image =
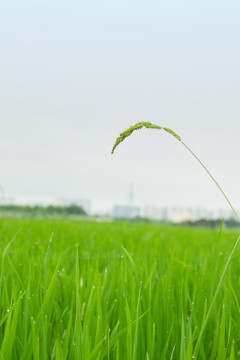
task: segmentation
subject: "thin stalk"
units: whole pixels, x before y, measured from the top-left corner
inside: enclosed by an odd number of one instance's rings
[[[224,192],[221,187],[209,171],[206,167],[201,161],[187,145],[181,140],[180,141],[182,144],[195,158],[208,174],[214,182],[218,188],[221,192],[225,199],[227,201],[235,215],[239,222],[240,222],[240,218],[237,213],[230,201]]]
[[[240,240],[240,235],[239,235],[236,241],[229,257],[225,266],[217,287],[213,297],[209,308],[203,324],[200,331],[197,342],[194,349],[194,356],[198,350],[203,333],[209,318],[218,294],[226,274],[231,261],[234,254],[236,250]],[[240,219],[236,211],[221,187],[206,167],[201,161],[187,145],[182,141],[181,142],[183,145],[195,158],[204,169],[214,182],[230,206],[235,215],[240,223]]]
[[[141,129],[143,127],[160,130],[164,130],[172,135],[179,140],[182,144],[194,157],[212,179],[222,194],[234,213],[240,224],[240,218],[237,213],[230,201],[218,183],[206,167],[188,146],[182,141],[180,136],[173,131],[171,129],[152,124],[149,122],[141,122],[136,124],[120,134],[115,143],[112,149],[113,154],[118,145],[127,137],[131,135],[133,131]],[[202,336],[208,320],[210,316],[215,301],[219,292],[224,279],[231,261],[234,254],[236,250],[240,240],[240,235],[239,235],[225,266],[222,274],[213,297],[205,319],[200,331],[196,345],[194,349],[194,354],[197,352],[199,347]]]

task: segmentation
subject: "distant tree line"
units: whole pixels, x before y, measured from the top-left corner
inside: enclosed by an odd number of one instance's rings
[[[39,215],[43,216],[56,215],[86,215],[86,213],[83,209],[83,208],[77,205],[73,204],[72,204],[68,206],[57,206],[53,205],[45,206],[47,207],[37,205],[33,206],[27,205],[0,205],[0,212],[15,213],[19,213],[23,215]]]

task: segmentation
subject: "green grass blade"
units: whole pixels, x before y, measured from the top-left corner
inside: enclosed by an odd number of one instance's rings
[[[200,331],[196,345],[195,344],[194,354],[198,353],[197,352],[202,338],[203,332],[205,328],[213,308],[213,306],[220,290],[224,279],[231,261],[240,240],[240,235],[239,235],[236,242],[228,259],[221,277],[212,300],[210,306],[203,324]]]

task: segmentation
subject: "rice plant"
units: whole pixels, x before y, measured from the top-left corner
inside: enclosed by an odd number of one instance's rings
[[[175,137],[194,157],[212,179],[230,206],[235,215],[240,223],[240,219],[235,209],[224,192],[221,187],[210,172],[191,149],[182,141],[181,137],[172,130],[168,128],[155,125],[149,122],[139,122],[133,126],[130,126],[127,130],[123,131],[117,139],[112,149],[112,155],[118,145],[135,131],[140,129],[144,127],[148,129],[152,129],[163,130],[169,133]],[[204,320],[195,346],[194,355],[197,354],[200,343],[202,338],[203,332],[205,328],[213,307],[215,301],[219,292],[231,261],[240,240],[240,235],[239,235],[234,245],[231,253],[227,261],[221,277],[218,284],[205,318]]]
[[[237,258],[233,258],[205,327],[198,350],[194,352],[195,346],[219,281],[219,273],[223,270],[237,232],[230,230],[213,230],[166,226],[155,224],[130,224],[125,222],[99,223],[68,220],[0,219],[1,292],[0,297],[1,310],[0,325],[0,359],[88,359],[165,360],[174,359],[189,360],[193,358],[202,360],[221,359],[238,359],[240,354],[240,303],[239,280],[240,264]]]

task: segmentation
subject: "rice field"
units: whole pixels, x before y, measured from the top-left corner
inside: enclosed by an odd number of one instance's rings
[[[40,220],[0,219],[0,257],[1,261],[0,288],[0,358],[4,360],[13,359],[94,359],[144,360],[152,359],[169,360],[173,359],[232,360],[240,358],[240,249],[235,253],[197,348],[197,341],[224,267],[238,235],[236,230],[212,230],[165,226],[152,224],[100,223],[44,219]]]

